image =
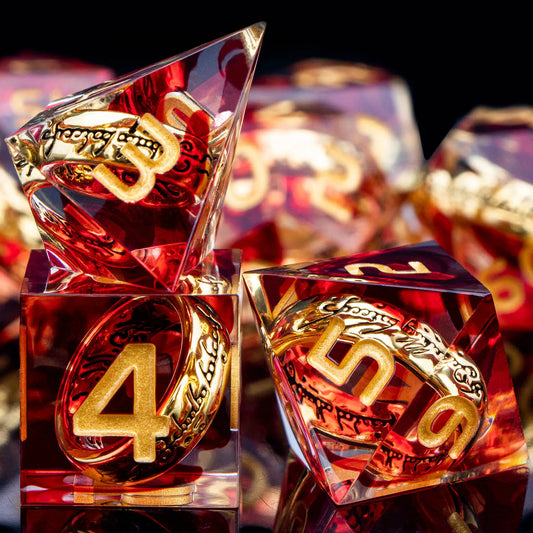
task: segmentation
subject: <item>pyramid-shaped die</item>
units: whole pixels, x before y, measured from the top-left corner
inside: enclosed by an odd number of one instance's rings
[[[191,271],[213,248],[221,207],[227,187],[231,165],[264,30],[264,24],[260,23],[195,49],[54,103],[33,119],[7,141],[17,170],[53,266],[102,278],[175,291],[182,273]]]
[[[324,261],[246,272],[245,280],[259,324],[290,445],[337,505],[500,471],[527,462],[527,452],[491,293],[435,243],[422,244]]]

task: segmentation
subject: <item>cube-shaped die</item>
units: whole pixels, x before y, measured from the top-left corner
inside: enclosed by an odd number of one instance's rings
[[[422,244],[324,261],[246,272],[245,279],[258,320],[291,446],[338,505],[504,470],[527,462],[526,447],[491,293],[435,243]]]
[[[112,503],[128,506],[148,506],[237,507],[239,490],[238,464],[239,454],[238,416],[239,402],[239,376],[240,253],[231,251],[216,251],[183,281],[179,293],[157,292],[125,284],[112,284],[98,281],[84,274],[50,268],[44,250],[32,252],[21,294],[21,500],[23,506],[76,504],[97,505]]]

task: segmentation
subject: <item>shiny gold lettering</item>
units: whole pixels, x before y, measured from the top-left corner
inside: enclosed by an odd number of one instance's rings
[[[341,167],[343,171],[323,171],[317,174],[316,178],[311,183],[310,200],[313,205],[332,217],[343,223],[349,222],[352,217],[352,213],[350,209],[337,200],[330,196],[331,193],[338,194],[338,193],[349,194],[358,190],[363,178],[363,174],[360,163],[354,155],[349,153],[336,145],[329,145],[326,149],[327,154],[333,158]]]
[[[133,437],[133,457],[136,462],[154,462],[156,455],[156,437],[165,437],[169,434],[170,422],[169,417],[156,414],[155,388],[156,384],[156,347],[149,343],[127,344],[73,415],[73,433],[78,436],[103,437],[107,436],[124,437]],[[134,401],[133,414],[101,414],[106,406],[133,370],[134,376]]]
[[[267,194],[270,183],[270,177],[268,168],[262,158],[261,151],[250,142],[241,139],[237,145],[236,154],[236,158],[242,158],[249,163],[251,170],[251,176],[248,178],[236,178],[235,172],[230,181],[226,197],[226,205],[231,209],[238,211],[245,211],[253,208],[260,204]]]
[[[523,246],[518,256],[519,265],[522,273],[526,281],[531,285],[533,285],[533,238],[529,236],[525,241]]]
[[[507,268],[508,264],[504,258],[497,258],[489,267],[479,272],[478,275],[479,280],[491,291],[497,311],[506,314],[514,312],[524,304],[525,300],[525,290],[521,280],[516,277],[509,275],[501,275]]]
[[[188,120],[192,114],[198,111],[205,111],[190,95],[184,92],[172,92],[165,95],[163,103],[163,115],[166,122],[170,125],[178,129],[185,131],[187,128]]]
[[[392,274],[399,274],[403,275],[408,274],[423,274],[430,273],[430,270],[422,263],[418,261],[409,261],[408,264],[411,268],[411,270],[393,270],[390,266],[376,263],[363,263],[347,265],[345,268],[351,275],[364,275],[363,268],[373,268],[383,273]]]

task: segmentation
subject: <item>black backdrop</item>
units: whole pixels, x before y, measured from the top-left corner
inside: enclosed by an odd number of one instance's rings
[[[72,1],[66,4],[38,2],[36,9],[25,3],[3,2],[0,37],[0,55],[10,55],[29,50],[77,58],[109,66],[120,74],[145,66],[262,20],[268,23],[258,68],[258,75],[281,70],[294,61],[309,57],[321,57],[363,62],[388,69],[405,79],[410,88],[425,155],[429,157],[455,122],[475,106],[533,105],[531,28],[523,6],[512,1],[500,2],[496,11],[482,4],[475,11],[468,2],[426,2],[415,8],[406,2],[365,4],[354,2],[342,3],[319,0],[311,5],[286,2],[280,7],[274,2],[254,2],[245,7],[233,2],[220,3],[214,8],[207,2],[169,3],[153,0],[142,0],[134,5],[124,0],[117,4],[110,1],[95,3]]]

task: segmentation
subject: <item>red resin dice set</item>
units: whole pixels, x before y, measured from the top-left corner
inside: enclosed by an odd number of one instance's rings
[[[499,324],[527,327],[529,278],[527,209],[531,184],[521,182],[521,165],[507,174],[486,154],[522,153],[523,131],[511,124],[511,138],[493,134],[524,115],[474,114],[450,134],[418,183],[422,155],[404,84],[388,73],[358,65],[311,61],[294,66],[292,79],[272,77],[256,83],[244,116],[264,27],[260,23],[184,54],[54,103],[6,141],[46,249],[31,253],[21,295],[21,497],[24,531],[116,530],[135,524],[147,531],[230,531],[238,528],[240,440],[239,417],[242,326],[257,325],[287,440],[295,456],[289,460],[275,531],[386,531],[392,517],[408,527],[438,531],[442,522],[458,532],[493,521],[494,485],[518,483],[508,497],[519,507],[523,501],[528,453]],[[522,275],[519,289],[506,281],[517,256]],[[251,303],[241,325],[242,277]],[[175,515],[157,514],[156,507],[184,507]],[[391,247],[429,235],[439,241]],[[492,182],[481,185],[478,173],[488,169]],[[488,131],[494,144],[478,141]],[[408,222],[426,224],[419,233]],[[498,258],[503,251],[510,253],[504,264]]]
[[[221,39],[54,103],[6,140],[45,248],[32,252],[21,292],[21,503],[24,509],[32,506],[83,505],[219,507],[233,510],[228,527],[234,522],[239,500],[239,319],[242,294],[239,251],[214,249],[215,233],[265,25],[258,24]],[[34,524],[46,522],[42,509],[26,516],[27,531],[45,531]]]
[[[452,129],[428,163],[424,178],[413,196],[413,202],[420,217],[431,231],[436,241],[490,289],[493,295],[502,328],[508,330],[527,330],[533,317],[533,310],[528,304],[533,294],[532,238],[533,230],[531,215],[533,208],[533,133],[532,124],[533,110],[526,108],[492,109],[479,108],[471,112]]]
[[[23,54],[0,59],[0,135],[2,139],[22,126],[52,100],[103,82],[111,78],[113,74],[110,69],[73,60],[33,54]],[[0,146],[0,283],[2,288],[0,292],[0,349],[17,341],[19,328],[18,303],[20,287],[31,249],[41,247],[41,241],[29,209],[28,203],[22,191],[6,144],[1,141]]]

